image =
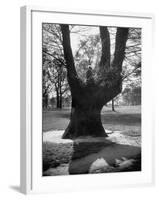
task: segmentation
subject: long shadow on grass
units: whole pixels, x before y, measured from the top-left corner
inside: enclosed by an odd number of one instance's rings
[[[110,167],[105,169],[100,167],[100,172],[97,173],[104,173],[108,172],[137,171],[141,171],[141,148],[139,147],[129,145],[119,144],[109,141],[104,138],[97,142],[91,142],[75,140],[70,143],[59,143],[47,142],[43,143],[43,171],[46,176],[45,171],[51,168],[55,169],[59,166],[66,164],[68,165],[68,170],[69,174],[86,174],[90,173],[90,170],[95,162],[100,159],[103,159]],[[124,162],[126,165],[126,167],[121,167],[116,165],[118,160],[122,160],[124,158]],[[127,165],[130,159],[134,159],[132,165]],[[96,173],[95,169],[93,173]]]
[[[93,163],[100,159],[104,160],[109,167],[104,168],[99,171],[96,168],[93,173],[96,173],[96,170],[100,173],[113,172],[135,171],[141,171],[141,148],[139,147],[114,143],[106,140],[105,142],[97,143],[86,143],[88,142],[80,143],[74,142],[73,147],[73,154],[69,164],[69,174],[86,174],[90,173],[90,170]],[[124,159],[121,164],[117,166],[117,159],[118,161],[122,159],[123,159],[124,157]],[[130,159],[134,161],[130,165]]]

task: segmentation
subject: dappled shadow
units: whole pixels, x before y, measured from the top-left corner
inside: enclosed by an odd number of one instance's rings
[[[140,171],[141,169],[141,148],[139,147],[129,145],[119,144],[106,140],[104,141],[106,142],[96,143],[91,143],[83,142],[77,143],[79,142],[74,142],[73,147],[73,154],[69,164],[69,174],[86,174],[90,173],[90,170],[93,164],[100,159],[103,159],[108,166],[113,168],[114,170],[111,172],[120,171]],[[125,159],[125,162],[129,159],[133,160],[133,164],[124,168],[117,167],[117,161],[120,161],[121,159]],[[105,168],[104,172],[107,172]]]

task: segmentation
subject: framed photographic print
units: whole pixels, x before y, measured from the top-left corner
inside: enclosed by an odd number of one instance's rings
[[[154,133],[153,126],[152,93],[151,85],[153,65],[152,60],[152,35],[153,19],[152,15],[146,14],[121,13],[101,11],[81,11],[77,10],[69,11],[27,6],[21,8],[21,189],[22,193],[54,192],[82,190],[120,186],[128,186],[149,185],[153,183],[154,172],[153,165],[153,137]]]

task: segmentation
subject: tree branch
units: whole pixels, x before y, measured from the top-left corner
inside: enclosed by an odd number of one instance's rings
[[[109,68],[110,66],[110,37],[109,32],[107,27],[100,26],[100,33],[102,48],[102,53],[100,63],[100,68]]]
[[[66,25],[62,24],[61,26],[60,24],[62,33],[63,41],[64,55],[66,62],[67,72],[69,84],[71,84],[72,80],[74,83],[74,79],[78,77],[77,74],[75,67],[74,60],[71,47],[70,36],[69,25]]]
[[[57,62],[60,62],[58,63],[63,65],[66,66],[66,65],[62,60],[57,58],[57,57],[50,53],[45,51],[44,49],[43,52],[43,53],[54,58]]]
[[[114,60],[113,58],[112,67],[116,69],[117,69],[118,73],[121,73],[122,69],[122,64],[125,56],[125,52],[126,42],[127,42],[129,29],[127,28],[117,28],[116,38],[115,47]]]
[[[129,73],[124,76],[123,75],[122,81],[129,77],[130,75],[134,73],[137,69],[141,68],[141,62],[139,62],[135,68]]]

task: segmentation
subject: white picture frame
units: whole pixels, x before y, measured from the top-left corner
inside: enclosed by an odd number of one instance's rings
[[[147,185],[152,185],[154,181],[154,136],[153,113],[152,104],[148,103],[152,100],[151,80],[152,80],[151,72],[153,69],[152,60],[153,22],[154,17],[150,14],[122,13],[101,11],[81,10],[69,10],[31,6],[25,6],[21,8],[21,192],[26,194],[31,193],[56,192],[95,189],[105,189],[108,187],[115,187]],[[42,49],[40,27],[42,22],[95,25],[117,26],[130,27],[141,27],[143,32],[142,46],[143,50],[142,62],[145,66],[142,70],[142,172],[132,172],[108,174],[78,175],[70,176],[42,177],[42,125],[41,90],[41,47]],[[152,66],[150,70],[149,66]],[[149,93],[146,92],[148,89]]]

